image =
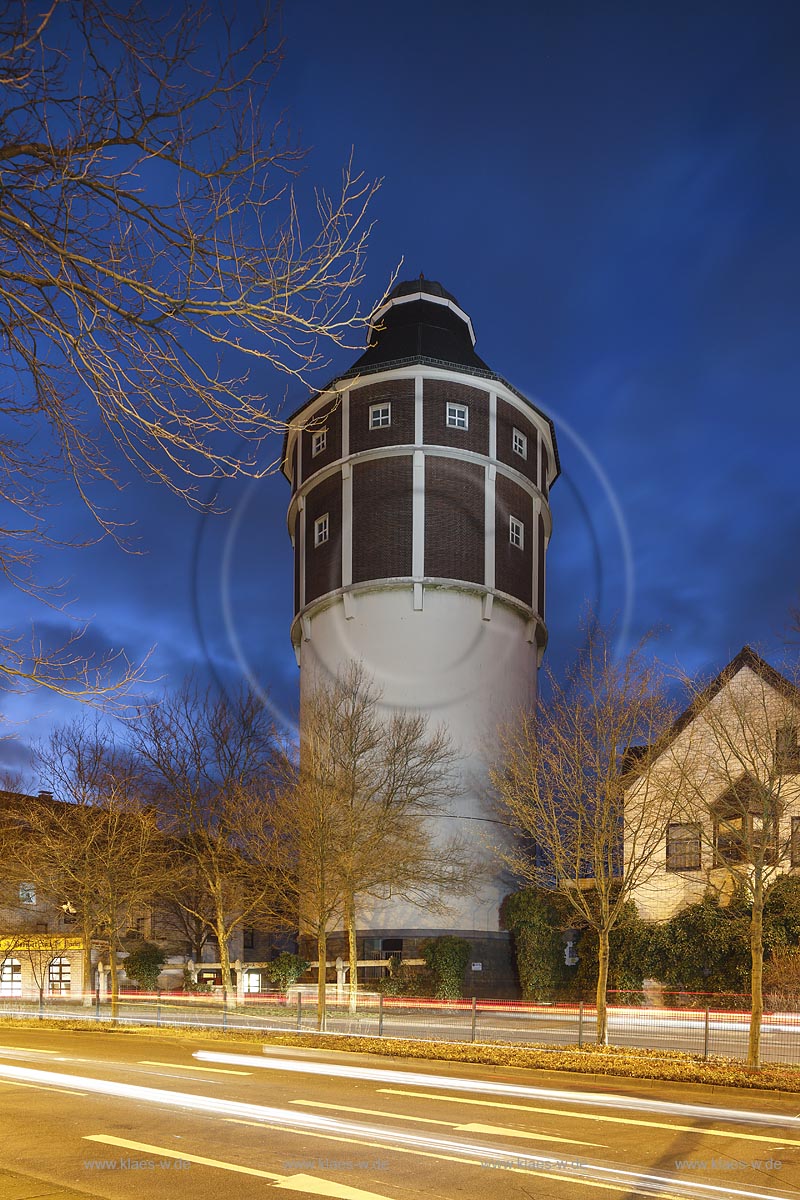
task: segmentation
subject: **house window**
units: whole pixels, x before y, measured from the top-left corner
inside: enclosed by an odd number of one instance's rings
[[[513,428],[512,443],[513,451],[524,459],[527,459],[527,436],[517,429]]]
[[[21,996],[21,962],[14,958],[6,958],[0,965],[0,996]]]
[[[714,828],[714,866],[727,866],[761,859],[765,863],[776,862],[777,852],[775,822],[765,818],[764,813],[750,811],[744,814],[732,813],[717,816]]]
[[[800,816],[793,816],[791,823],[791,843],[790,848],[791,862],[791,866],[800,866]]]
[[[329,514],[326,513],[315,520],[314,529],[314,544],[315,548],[328,541],[329,537]]]
[[[387,402],[376,404],[369,406],[369,426],[371,430],[389,427],[391,424],[391,404]]]
[[[21,883],[19,886],[19,899],[22,904],[36,905],[36,895],[34,885],[27,883]]]
[[[251,929],[245,929],[243,932],[243,948],[251,950],[254,948],[254,931]]]
[[[519,549],[524,549],[524,526],[522,522],[514,516],[510,516],[509,521],[509,540],[512,545]]]
[[[137,917],[135,923],[135,927],[137,932],[142,936],[144,936],[146,931],[146,917]]]
[[[744,817],[740,815],[731,814],[725,817],[716,819],[714,830],[714,866],[723,866],[746,861],[747,856],[745,822]]]
[[[797,727],[789,724],[776,730],[775,751],[775,766],[777,771],[784,773],[800,773],[800,744],[798,744],[798,734]]]
[[[50,963],[48,975],[49,991],[52,995],[61,995],[70,993],[70,960],[64,956],[55,959]]]
[[[702,864],[701,859],[701,829],[699,824],[691,823],[687,824],[673,823],[667,827],[666,854],[666,870],[671,871],[699,870]]]
[[[446,412],[446,425],[451,428],[466,430],[468,429],[468,409],[466,405],[448,402]]]
[[[312,457],[316,457],[326,449],[327,441],[327,430],[321,430],[312,434]]]

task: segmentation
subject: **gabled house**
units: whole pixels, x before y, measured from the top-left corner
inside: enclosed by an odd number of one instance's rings
[[[658,871],[637,890],[634,898],[643,918],[663,921],[702,897],[709,889],[725,901],[738,887],[748,898],[769,886],[779,874],[800,869],[800,692],[792,681],[772,667],[751,648],[746,646],[708,686],[698,692],[685,712],[670,727],[647,770],[662,774],[661,784],[671,788],[675,807],[664,831]],[[636,802],[637,789],[644,787],[643,766],[633,755],[625,792],[627,804]]]

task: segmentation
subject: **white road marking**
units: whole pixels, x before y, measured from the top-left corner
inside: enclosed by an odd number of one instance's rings
[[[197,1065],[185,1065],[173,1063],[150,1060],[138,1060],[138,1065],[144,1065],[189,1071],[217,1073],[230,1075],[245,1076],[251,1075],[252,1071],[233,1070],[229,1069],[195,1066]]]
[[[18,1081],[5,1080],[0,1083],[1,1087],[3,1083],[7,1086],[13,1086],[27,1088],[32,1088],[36,1090],[56,1091],[66,1094],[78,1096],[87,1096],[86,1092],[73,1090],[51,1085],[25,1083]]]

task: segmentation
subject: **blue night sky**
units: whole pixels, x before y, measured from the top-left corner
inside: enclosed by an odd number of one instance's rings
[[[386,5],[287,0],[283,17],[285,60],[272,95],[311,152],[299,189],[309,198],[314,185],[333,186],[349,153],[368,177],[383,176],[361,302],[370,309],[401,259],[400,276],[439,279],[472,317],[481,358],[547,411],[556,423],[563,473],[552,494],[554,529],[548,560],[549,663],[557,670],[578,645],[579,614],[589,599],[605,621],[619,614],[626,644],[659,625],[659,655],[693,670],[719,668],[748,641],[775,659],[782,649],[782,630],[800,588],[799,384],[800,378],[800,175],[798,164],[800,7],[793,3],[510,2],[493,7],[447,0]],[[288,634],[291,612],[291,549],[284,522],[289,489],[282,477],[225,485],[226,516],[203,517],[131,474],[116,503],[141,553],[128,555],[110,542],[46,558],[42,574],[69,578],[74,614],[92,619],[91,647],[122,647],[135,659],[155,645],[149,668],[153,694],[192,670],[232,682],[247,671],[287,715],[295,708],[298,676]],[[13,737],[0,744],[0,761],[24,768],[28,744],[76,707],[32,694],[6,702]],[[26,597],[6,591],[4,625],[24,630],[34,616],[57,638],[67,622],[61,612],[36,612]],[[318,385],[347,368],[358,349],[334,351]],[[84,519],[68,493],[55,497],[71,527]],[[297,386],[284,399],[289,412],[305,397]],[[282,400],[284,384],[268,379],[263,389]]]

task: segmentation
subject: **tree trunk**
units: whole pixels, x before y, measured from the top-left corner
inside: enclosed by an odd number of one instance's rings
[[[109,940],[109,959],[111,986],[111,1014],[112,1020],[117,1017],[119,1009],[119,985],[118,966],[116,950],[112,940]]]
[[[750,930],[751,970],[751,1013],[747,1062],[750,1067],[758,1068],[760,1064],[760,1046],[763,1011],[763,929],[764,892],[762,879],[758,873],[754,882],[754,894]]]
[[[83,1004],[89,1007],[92,1003],[92,943],[91,930],[85,920],[82,924],[82,939],[83,981],[82,986]]]
[[[229,951],[225,933],[224,921],[218,920],[215,929],[219,952],[224,1000],[226,1004],[236,1000],[232,978]]]
[[[596,1013],[597,1045],[608,1045],[607,1006],[607,989],[609,954],[609,934],[607,929],[598,929],[598,974],[596,996]]]
[[[326,1027],[326,973],[327,951],[327,938],[326,931],[323,927],[317,934],[318,958],[318,1031],[325,1031]]]
[[[352,897],[348,897],[346,908],[346,924],[348,939],[349,969],[349,1012],[354,1013],[357,1007],[358,975],[357,968],[358,957],[357,952],[355,903]]]

